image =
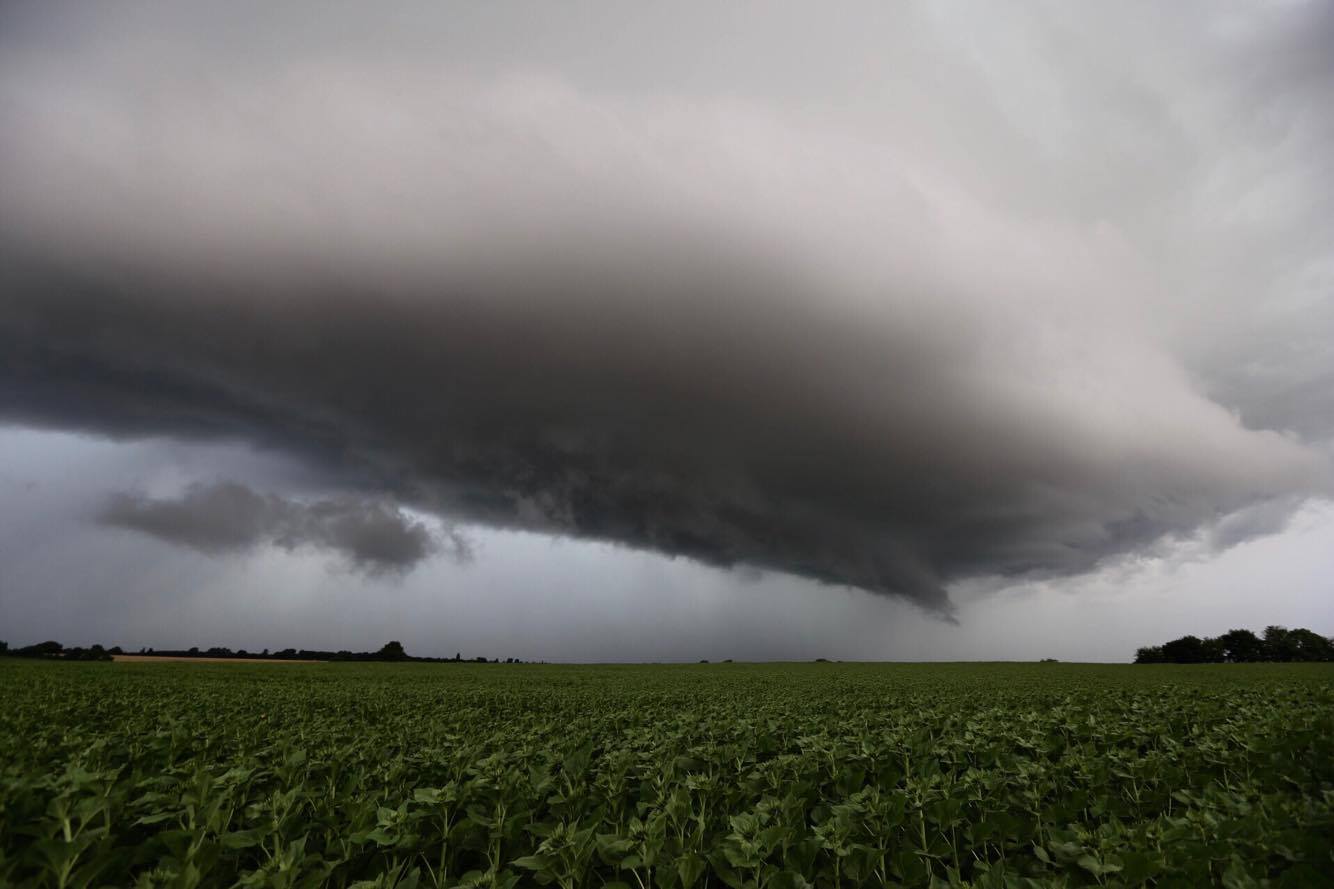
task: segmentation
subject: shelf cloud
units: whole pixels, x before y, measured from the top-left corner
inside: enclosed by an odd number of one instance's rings
[[[1308,34],[1285,20],[1261,34],[1293,49],[1290,81],[1209,79],[1225,62],[1270,53],[1271,44],[1190,37],[1190,69],[1147,34],[1144,59],[1165,86],[1113,88],[1101,53],[1049,83],[1014,44],[991,55],[1042,101],[1055,129],[1041,131],[1015,97],[987,94],[987,68],[962,66],[934,88],[954,101],[931,109],[914,86],[933,76],[932,58],[908,54],[870,109],[820,115],[791,87],[786,97],[655,93],[630,100],[612,79],[353,50],[340,41],[299,53],[298,30],[275,29],[276,50],[229,68],[235,50],[187,29],[185,45],[145,37],[143,23],[113,26],[81,56],[6,53],[0,73],[0,418],[115,436],[243,440],[300,456],[336,485],[372,499],[297,503],[235,483],[193,488],[177,501],[116,497],[101,520],[209,552],[266,544],[324,546],[371,570],[408,568],[433,551],[428,531],[381,497],[459,521],[601,540],[724,565],[761,567],[906,598],[948,616],[950,583],[975,576],[1066,576],[1248,510],[1265,522],[1232,521],[1217,539],[1232,544],[1330,487],[1328,390],[1309,384],[1334,372],[1321,325],[1334,320],[1327,297],[1330,178],[1317,161],[1330,114],[1290,98],[1328,96]],[[1258,107],[1290,137],[1270,145],[1233,112]]]

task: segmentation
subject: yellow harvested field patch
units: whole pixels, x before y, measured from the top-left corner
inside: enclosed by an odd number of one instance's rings
[[[117,662],[179,662],[202,663],[250,664],[309,664],[322,663],[324,661],[291,659],[190,657],[139,655],[113,655],[113,660]]]

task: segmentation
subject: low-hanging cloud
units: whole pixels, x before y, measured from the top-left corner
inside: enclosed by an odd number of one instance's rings
[[[192,485],[177,499],[160,499],[121,492],[110,497],[96,517],[105,525],[129,529],[212,555],[250,550],[265,544],[292,550],[306,546],[342,555],[351,567],[372,574],[407,571],[439,551],[462,561],[471,557],[467,541],[453,529],[440,535],[385,501],[346,497],[304,502],[256,492],[237,482]]]
[[[1326,429],[1298,384],[1333,367],[1316,348],[1294,376],[1283,364],[1246,377],[1199,345],[1198,299],[1245,306],[1260,263],[1279,281],[1320,265],[1309,235],[1237,263],[1237,246],[1312,223],[1307,196],[1283,178],[1261,209],[1247,211],[1256,148],[1247,133],[1223,130],[1232,102],[1265,103],[1269,87],[1251,82],[1235,96],[1172,85],[1199,104],[1195,118],[1161,118],[1172,95],[1107,93],[1095,65],[1069,85],[1105,102],[1053,107],[1104,140],[1058,150],[1059,134],[1014,135],[978,88],[988,71],[965,72],[950,89],[955,117],[918,117],[923,98],[904,86],[901,116],[821,129],[799,126],[774,103],[658,96],[633,102],[543,74],[482,74],[429,61],[330,51],[256,62],[241,73],[197,47],[106,38],[80,67],[63,56],[11,55],[0,99],[0,417],[116,435],[243,439],[298,454],[335,478],[459,520],[604,540],[725,565],[757,566],[900,596],[947,614],[949,583],[962,577],[1070,574],[1261,502],[1288,503],[1329,491],[1329,458],[1308,439]],[[116,501],[106,520],[207,549],[236,537],[326,545],[378,565],[305,509],[226,486],[191,491],[182,502]],[[972,127],[995,130],[983,163],[950,147]],[[1285,413],[1258,411],[1278,389],[1294,399]],[[1128,109],[1149,123],[1131,132],[1116,123]],[[1265,315],[1269,333],[1299,328]],[[1127,187],[1100,187],[1112,168]],[[1295,144],[1318,144],[1322,123]]]

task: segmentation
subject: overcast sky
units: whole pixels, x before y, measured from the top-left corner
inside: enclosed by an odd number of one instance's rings
[[[1127,660],[1140,643],[1280,622],[1334,634],[1334,56],[1334,3],[1166,4],[849,4],[821,13],[804,4],[402,6],[395,14],[360,5],[6,3],[0,10],[0,639],[156,646],[372,648],[397,637],[413,652],[572,660],[758,658]]]

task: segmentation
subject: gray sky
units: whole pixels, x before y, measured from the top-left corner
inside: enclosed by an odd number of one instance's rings
[[[1127,658],[1138,643],[1279,621],[1334,633],[1334,471],[1334,174],[1325,155],[1334,133],[1334,7],[1323,3],[1049,4],[1000,11],[950,4],[842,6],[837,14],[773,4],[631,9],[625,5],[408,7],[396,15],[343,6],[5,4],[0,30],[0,637],[149,645],[372,647],[393,636],[415,651],[561,659],[837,658]]]

